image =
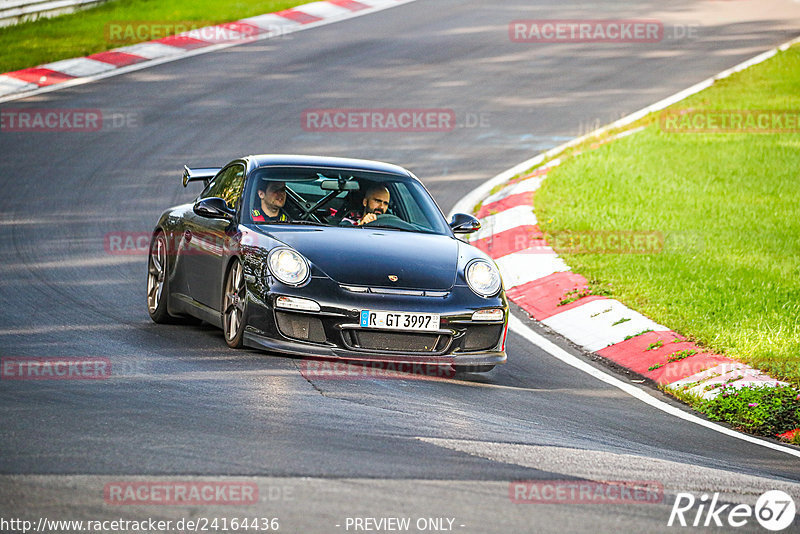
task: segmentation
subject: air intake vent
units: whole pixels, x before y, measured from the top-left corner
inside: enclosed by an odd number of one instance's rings
[[[358,350],[366,350],[384,352],[413,353],[440,354],[447,350],[451,339],[451,335],[412,333],[404,333],[380,331],[371,331],[359,329],[345,329],[342,333],[346,346]]]
[[[325,342],[326,338],[323,326],[321,320],[314,316],[276,311],[275,313],[278,327],[284,335],[291,338],[319,343]]]
[[[494,347],[498,343],[503,332],[504,324],[491,325],[468,326],[462,348],[465,351],[471,351],[488,350]]]

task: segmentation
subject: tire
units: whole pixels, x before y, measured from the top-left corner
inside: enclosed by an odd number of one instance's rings
[[[453,367],[456,373],[486,373],[492,371],[495,367],[495,365],[454,365]]]
[[[152,241],[149,252],[148,263],[147,292],[147,306],[150,317],[156,323],[161,324],[170,323],[174,320],[167,311],[168,289],[167,260],[168,256],[167,245],[163,232],[159,232]]]
[[[246,312],[246,288],[242,264],[238,259],[234,259],[225,278],[222,309],[223,315],[223,330],[226,343],[232,348],[239,348],[243,346]]]

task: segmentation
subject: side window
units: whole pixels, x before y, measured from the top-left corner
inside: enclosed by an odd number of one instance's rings
[[[244,166],[237,164],[224,169],[215,177],[202,194],[200,198],[219,197],[224,199],[228,205],[234,209],[238,209],[238,204],[241,197],[244,181]]]

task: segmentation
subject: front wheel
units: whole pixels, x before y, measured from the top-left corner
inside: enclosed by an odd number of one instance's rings
[[[243,344],[245,310],[246,290],[242,264],[237,258],[231,265],[225,280],[223,295],[223,326],[226,343],[232,348],[241,348]]]

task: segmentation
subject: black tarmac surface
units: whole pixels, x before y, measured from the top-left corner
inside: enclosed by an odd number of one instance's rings
[[[4,108],[90,108],[128,116],[128,124],[95,132],[0,133],[0,251],[0,354],[5,357],[93,356],[111,359],[113,377],[100,381],[0,381],[0,517],[71,519],[268,515],[280,517],[283,532],[344,532],[347,516],[452,517],[459,532],[556,531],[665,531],[676,492],[721,493],[726,502],[752,504],[767,489],[785,489],[800,503],[799,458],[731,438],[660,412],[560,362],[516,335],[508,335],[509,362],[486,376],[470,375],[453,380],[304,378],[300,360],[226,348],[221,332],[205,326],[160,326],[149,321],[145,302],[146,246],[129,255],[110,248],[110,232],[148,233],[163,208],[191,200],[200,188],[180,186],[181,165],[217,165],[250,153],[304,153],[384,160],[408,167],[423,180],[445,213],[469,190],[519,161],[654,102],[796,36],[800,28],[800,3],[787,1],[744,2],[650,1],[560,2],[421,0],[371,15],[187,59],[0,106]],[[183,480],[196,475],[202,480],[257,480],[262,503],[248,507],[111,506],[103,501],[103,483],[122,480]],[[666,38],[661,43],[513,43],[507,25],[516,19],[580,19],[662,19],[669,35],[676,26],[695,29],[691,38]],[[667,492],[662,504],[533,505],[510,502],[509,481],[580,479],[659,482]],[[321,108],[442,108],[454,110],[459,125],[450,132],[314,132],[303,129],[302,111]],[[281,498],[270,499],[270,488],[282,488]],[[761,529],[753,518],[742,531]]]

